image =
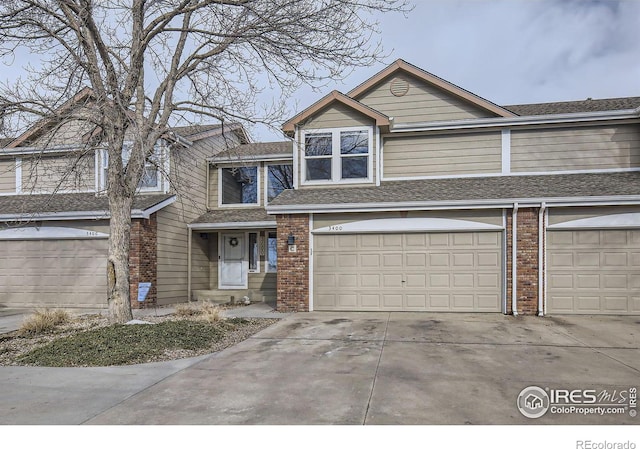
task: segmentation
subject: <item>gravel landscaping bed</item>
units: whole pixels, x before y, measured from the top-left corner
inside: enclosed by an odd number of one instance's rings
[[[109,323],[106,317],[99,315],[83,315],[72,318],[70,322],[57,326],[55,330],[49,332],[33,335],[21,335],[19,331],[0,335],[0,365],[30,365],[19,360],[23,356],[31,351],[45,346],[52,342],[82,333],[108,327]],[[165,361],[202,355],[219,351],[241,342],[256,333],[274,324],[278,319],[224,319],[208,324],[221,333],[221,337],[206,347],[195,349],[166,349],[160,353],[151,355],[134,363],[141,363]],[[143,320],[152,323],[160,323],[168,321],[190,321],[202,323],[198,316],[189,317],[173,315],[143,317]],[[149,324],[136,324],[135,326],[149,326]],[[90,366],[86,365],[78,364],[72,366]]]

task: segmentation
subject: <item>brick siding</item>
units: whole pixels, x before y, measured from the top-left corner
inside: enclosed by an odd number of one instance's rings
[[[277,215],[277,254],[278,260],[277,283],[277,310],[283,312],[309,311],[309,229],[309,215]],[[294,236],[297,251],[293,253],[288,251],[287,239],[290,234]]]
[[[517,300],[517,313],[523,315],[535,315],[538,310],[538,275],[539,271],[538,256],[538,208],[522,208],[517,211],[517,251],[516,258],[517,280],[516,290]],[[508,313],[512,312],[512,215],[508,210],[507,219],[507,251],[506,266],[507,282],[507,305]]]
[[[156,305],[157,297],[157,227],[156,214],[152,214],[149,219],[132,219],[129,262],[130,270],[129,282],[130,280],[130,300],[132,308],[144,308]],[[138,302],[138,282],[151,282],[151,288],[144,302]]]

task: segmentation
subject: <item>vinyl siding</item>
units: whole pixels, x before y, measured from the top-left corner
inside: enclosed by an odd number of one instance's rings
[[[83,156],[78,159],[78,155],[52,156],[39,156],[22,159],[22,191],[26,193],[34,192],[73,191],[95,191],[95,157],[92,153]]]
[[[16,193],[16,172],[15,174],[16,163],[14,159],[8,160],[0,160],[0,193]]]
[[[303,129],[342,128],[343,127],[370,126],[374,125],[372,119],[363,115],[359,112],[352,109],[343,104],[337,103],[322,110],[314,116],[309,118],[307,122],[300,126]]]
[[[511,134],[511,168],[513,172],[610,169],[640,167],[640,129],[635,125],[621,125],[617,126],[598,126],[548,129],[542,130],[514,130]]]
[[[408,75],[401,75],[397,77],[409,82],[409,91],[403,96],[395,96],[391,93],[390,86],[394,77],[387,78],[376,87],[357,99],[362,103],[393,118],[395,123],[409,123],[480,118],[494,117],[495,115],[453,95]]]
[[[67,119],[58,124],[57,126],[26,145],[38,148],[51,148],[57,146],[66,145],[83,142],[89,134],[95,131],[95,125],[89,121],[80,120],[76,119]],[[77,117],[90,117],[93,112],[87,108],[77,108],[71,112]]]
[[[385,178],[396,178],[422,176],[430,176],[487,173],[501,173],[501,155],[502,151],[501,134],[497,132],[482,133],[401,137],[388,137],[384,139],[383,160],[383,172]]]
[[[158,212],[158,304],[164,304],[187,300],[188,280],[187,238],[188,234],[187,224],[206,211],[206,172],[208,165],[206,159],[227,148],[224,140],[221,136],[196,142],[191,148],[174,151],[171,158],[170,175],[174,188],[179,197],[176,202]],[[197,231],[192,234],[192,289],[208,289],[210,284],[209,249],[208,240],[202,239]],[[235,138],[231,139],[227,135],[227,141],[231,147],[238,144]]]

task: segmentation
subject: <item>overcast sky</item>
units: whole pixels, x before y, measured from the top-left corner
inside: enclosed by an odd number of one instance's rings
[[[379,17],[382,43],[389,54],[388,63],[400,58],[497,104],[514,104],[631,96],[640,96],[640,0],[414,0],[415,8],[408,16],[383,14]],[[294,113],[312,104],[334,88],[345,93],[386,66],[380,65],[355,71],[342,83],[332,84],[319,93],[304,89],[289,103]],[[261,127],[253,133],[257,141],[282,140],[282,135]]]

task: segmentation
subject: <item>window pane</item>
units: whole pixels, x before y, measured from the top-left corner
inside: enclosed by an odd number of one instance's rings
[[[342,157],[342,179],[368,178],[368,157]]]
[[[272,272],[277,271],[277,232],[268,232],[267,251],[267,270],[265,271]]]
[[[258,244],[257,233],[249,233],[249,270],[257,271],[258,265],[259,256],[258,249],[259,251]]]
[[[318,133],[316,134],[309,134],[305,135],[305,156],[324,156],[332,154],[332,133]]]
[[[138,186],[142,187],[153,188],[158,186],[158,172],[155,166],[149,164],[145,166],[142,177]]]
[[[306,159],[306,180],[331,180],[331,158],[322,158],[320,159]]]
[[[268,168],[268,185],[267,200],[269,202],[281,193],[284,189],[293,189],[293,165],[270,165]]]
[[[369,150],[368,141],[368,131],[350,131],[348,132],[341,132],[340,136],[341,154],[367,154]]]
[[[257,185],[257,167],[243,167],[239,168],[223,168],[221,172],[222,174],[222,204],[256,204],[258,196]]]

